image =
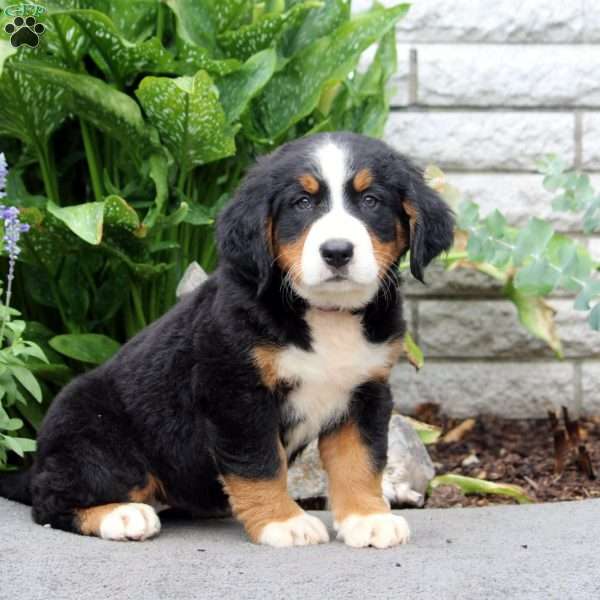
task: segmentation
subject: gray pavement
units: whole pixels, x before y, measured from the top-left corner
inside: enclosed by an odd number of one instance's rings
[[[0,499],[0,600],[103,600],[112,598],[194,600],[239,598],[245,600],[280,598],[309,600],[352,599],[397,599],[468,600],[478,598],[510,600],[600,599],[600,500],[558,504],[441,510],[409,510],[401,512],[410,522],[414,538],[409,545],[387,550],[351,549],[336,541],[326,545],[285,549],[274,549],[252,545],[246,540],[240,526],[232,520],[194,521],[166,520],[160,537],[144,543],[109,542],[46,529],[30,522],[29,508]],[[330,513],[319,513],[330,527]]]

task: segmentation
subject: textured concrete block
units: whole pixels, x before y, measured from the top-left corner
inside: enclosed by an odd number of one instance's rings
[[[432,162],[444,169],[453,169],[470,171],[501,170],[532,171],[536,169],[536,161],[543,155],[554,152],[559,154],[572,164],[574,156],[574,115],[566,113],[511,112],[495,112],[489,113],[460,111],[456,112],[397,112],[391,114],[386,129],[385,137],[388,142],[423,166]]]
[[[589,112],[582,115],[582,166],[584,170],[587,169],[596,170],[600,169],[600,112]]]
[[[588,248],[592,258],[600,263],[600,237],[591,237],[588,242]]]
[[[537,174],[499,173],[453,173],[446,173],[448,182],[461,191],[463,198],[471,200],[480,205],[482,217],[497,209],[505,216],[511,225],[521,227],[526,225],[530,218],[534,216],[547,220],[559,231],[581,231],[581,216],[573,213],[557,212],[552,209],[552,200],[555,194],[544,189],[542,176]]]
[[[425,274],[425,285],[412,277],[409,272],[405,273],[403,279],[403,288],[407,297],[457,296],[468,296],[489,295],[500,296],[502,287],[501,282],[487,275],[471,269],[462,269],[447,270],[439,263],[432,263],[428,268]]]
[[[494,2],[487,0],[414,0],[407,16],[398,25],[398,36],[401,41],[452,42],[456,41],[473,42],[581,42],[585,31],[587,41],[596,41],[600,39],[600,27],[597,16],[597,4],[592,0],[580,2],[558,2],[554,0],[523,0],[517,4],[514,0],[498,0]],[[371,0],[354,0],[353,5],[355,11],[365,10],[371,6]],[[396,4],[398,0],[380,0],[380,3],[388,6]]]
[[[586,414],[591,415],[600,416],[600,362],[590,362],[582,364],[582,399],[583,409]]]
[[[421,300],[418,305],[418,320],[419,344],[427,357],[470,358],[497,358],[543,356],[553,357],[553,352],[545,343],[528,332],[521,324],[514,304],[507,300]],[[563,344],[563,350],[566,357],[591,357],[600,356],[600,332],[592,331],[587,322],[587,314],[573,309],[573,300],[549,300],[550,306],[556,310],[555,320],[558,334]]]
[[[564,405],[575,411],[574,367],[571,363],[547,362],[444,362],[429,360],[421,371],[417,372],[408,364],[401,363],[392,371],[391,382],[397,409],[406,414],[410,414],[419,403],[430,402],[439,404],[445,413],[459,417],[465,417],[480,414],[494,414],[512,418],[541,418],[546,416],[547,410]]]
[[[418,104],[428,106],[518,106],[531,107],[600,106],[600,47],[592,45],[514,45],[432,44],[418,46]]]

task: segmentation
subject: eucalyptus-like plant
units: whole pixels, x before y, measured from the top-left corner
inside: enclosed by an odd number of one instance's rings
[[[522,324],[534,335],[544,340],[561,357],[562,345],[554,324],[554,311],[543,299],[554,291],[561,290],[577,293],[574,306],[577,310],[588,311],[588,320],[593,330],[600,330],[600,266],[591,257],[586,247],[577,240],[556,232],[546,220],[532,216],[524,228],[511,227],[502,213],[496,209],[486,216],[481,216],[479,205],[469,200],[462,200],[461,192],[448,183],[444,175],[438,168],[431,167],[426,171],[430,182],[457,210],[457,227],[455,247],[443,260],[449,269],[469,268],[478,270],[502,282],[505,295],[515,303]],[[543,186],[556,194],[551,204],[555,211],[567,211],[580,214],[584,232],[589,234],[600,230],[600,194],[594,190],[587,175],[576,171],[568,170],[566,164],[556,156],[547,156],[538,163],[540,172],[544,175]]]

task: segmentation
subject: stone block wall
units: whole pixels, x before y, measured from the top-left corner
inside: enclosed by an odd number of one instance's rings
[[[416,0],[397,30],[399,69],[394,82],[393,109],[386,131],[386,140],[424,167],[433,162],[447,172],[449,181],[482,206],[484,214],[498,207],[513,224],[521,226],[533,215],[549,219],[557,229],[582,239],[600,261],[600,237],[584,238],[578,217],[551,213],[551,195],[544,191],[534,165],[542,155],[553,152],[565,158],[572,166],[589,172],[600,190],[600,3],[594,0],[559,1],[551,0]],[[479,274],[462,271],[447,274],[435,267],[427,272],[428,286],[406,280],[410,328],[426,356],[426,367],[418,374],[408,365],[400,364],[393,373],[394,392],[400,409],[409,412],[418,402],[439,402],[447,413],[462,416],[486,412],[512,417],[544,416],[549,407],[566,405],[575,413],[600,414],[600,333],[590,331],[583,314],[573,311],[571,298],[558,294],[549,301],[557,311],[558,328],[564,344],[565,359],[561,361],[520,326],[513,305],[503,298],[495,282]],[[355,11],[371,6],[370,0],[354,0]],[[386,6],[397,3],[392,0],[382,0]]]

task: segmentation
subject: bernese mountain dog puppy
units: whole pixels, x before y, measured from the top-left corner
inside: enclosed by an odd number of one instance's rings
[[[32,505],[33,520],[51,527],[112,540],[144,540],[159,534],[159,510],[170,506],[198,515],[223,513],[230,508],[252,541],[277,547],[322,543],[330,539],[322,521],[306,512],[287,494],[287,466],[310,441],[318,438],[321,459],[328,476],[330,502],[338,537],[352,547],[389,547],[407,541],[410,533],[405,519],[392,513],[382,493],[382,473],[386,462],[388,427],[393,404],[387,377],[401,354],[404,325],[397,261],[410,249],[410,269],[422,281],[424,266],[453,243],[453,217],[448,207],[425,182],[419,169],[380,141],[349,133],[324,133],[291,142],[258,161],[218,220],[217,235],[220,262],[217,270],[202,286],[122,347],[110,361],[70,382],[55,399],[40,430],[34,464],[28,472],[5,475],[0,481],[0,495]]]

